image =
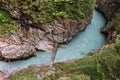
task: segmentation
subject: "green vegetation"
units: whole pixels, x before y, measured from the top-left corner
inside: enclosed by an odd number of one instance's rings
[[[12,34],[16,29],[14,25],[15,23],[16,22],[12,20],[10,16],[10,15],[5,12],[1,10],[0,11],[0,34],[9,33],[7,34]]]
[[[18,73],[13,77],[12,76],[11,80],[37,80],[37,78],[32,74],[34,74],[32,70],[32,68],[27,69],[23,70]],[[21,77],[20,78],[20,76],[21,76]],[[27,77],[27,78],[26,79],[26,77]]]
[[[55,73],[49,75],[42,79],[40,80],[60,80],[61,77],[66,77],[66,80],[119,80],[120,78],[120,68],[119,70],[120,62],[120,40],[118,39],[117,38],[116,43],[114,43],[109,46],[107,46],[107,45],[102,48],[98,53],[94,54],[91,56],[89,55],[83,58],[84,59],[79,59],[72,62],[65,62],[67,63],[63,62],[53,64],[53,68],[55,68]],[[30,79],[27,79],[30,74],[32,74],[35,76],[31,76],[32,80],[34,78],[37,78],[35,75],[35,74],[39,74],[39,72],[41,73],[42,72],[46,72],[46,71],[51,69],[47,67],[46,70],[45,70],[40,67],[40,70],[38,70],[38,72],[34,72],[34,68],[29,67],[28,69],[23,70],[19,72],[13,76],[12,76],[10,80],[20,80],[22,79],[20,77],[25,77],[25,79],[23,79],[22,80],[29,80]],[[28,71],[30,72],[26,74],[26,73],[24,72]],[[23,74],[24,75],[19,75],[19,74]],[[35,79],[37,80],[39,79]]]
[[[33,25],[31,26],[36,26],[36,24],[42,24],[51,22],[55,20],[60,20],[68,18],[70,19],[77,20],[81,22],[85,22],[88,18],[92,14],[95,2],[95,0],[23,0],[0,0],[0,9],[3,9],[1,10],[0,11],[0,34],[4,34],[5,33],[9,34],[13,33],[16,29],[16,19],[19,23],[19,24],[23,25],[25,24],[24,28],[25,27],[29,27],[28,24]],[[2,11],[3,10],[5,11]]]
[[[120,33],[120,7],[119,3],[120,5],[120,0],[116,0],[116,1],[118,4],[118,8],[116,14],[115,12],[115,17],[112,22],[112,28],[116,31],[117,31],[118,36]]]
[[[11,1],[6,0],[2,0],[1,2],[0,0],[0,4],[3,4],[3,6],[5,5],[9,6],[10,9],[14,11],[14,10],[18,10],[18,11],[22,12],[22,15],[28,15],[30,20],[32,19],[32,22],[35,23],[45,23],[50,22],[54,20],[59,20],[67,18],[76,19],[79,21],[86,21],[86,20],[89,16],[89,14],[90,16],[95,5],[93,4],[95,4],[95,0],[23,0],[25,1],[17,0],[9,0]],[[17,14],[13,13],[14,16]]]
[[[66,78],[66,80],[120,80],[120,68],[119,70],[120,62],[120,12],[118,9],[118,13],[117,11],[115,18],[112,23],[112,27],[116,30],[118,34],[116,40],[116,42],[112,44],[104,46],[100,51],[95,54],[91,55],[87,55],[87,56],[81,59],[76,60],[72,62],[65,62],[57,63],[53,64],[53,68],[55,69],[55,73],[51,73],[51,74],[46,76],[41,80],[62,80],[62,78]],[[23,0],[0,0],[0,3],[3,7],[5,4],[9,11],[20,10],[21,14],[21,16],[28,15],[34,24],[35,23],[46,23],[50,22],[54,20],[59,20],[67,18],[76,19],[81,22],[81,21],[85,21],[92,12],[92,9],[93,11],[95,1],[93,0]],[[36,72],[35,69],[32,67],[28,67],[30,68],[19,71],[14,75],[10,77],[10,80],[38,80],[37,75],[41,75],[43,73],[48,72],[53,69],[49,66],[41,66]],[[9,14],[1,10],[0,11],[0,34],[9,33],[11,33],[16,30],[14,25],[15,23],[15,21],[11,19],[11,15],[7,15]],[[16,16],[15,12],[14,14],[13,12],[12,17]],[[116,1],[120,2],[120,0],[118,0]],[[9,7],[9,8],[7,7],[8,5]]]
[[[120,12],[119,10],[116,14],[115,19],[114,18],[112,25],[114,29],[115,27],[115,29],[119,35],[120,33]]]
[[[119,8],[115,16],[115,19],[113,19],[112,24],[112,28],[116,30],[117,31],[117,35],[116,40],[115,42],[109,45],[107,45],[103,47],[102,47],[100,51],[92,55],[88,55],[85,57],[81,59],[76,60],[71,62],[62,62],[53,64],[53,68],[55,68],[55,73],[53,73],[49,75],[46,76],[42,79],[40,80],[62,80],[62,78],[65,78],[65,80],[120,80],[120,68],[119,70],[120,62],[120,13]],[[20,80],[20,76],[21,78],[22,76],[17,75],[21,73],[21,72],[22,71],[20,71],[16,74],[12,76],[11,76],[10,80]],[[28,68],[27,70],[29,69],[30,69],[35,73],[33,73],[34,75],[35,76],[30,78],[36,78],[36,80],[38,80],[36,75],[35,74],[41,74],[41,72],[47,72],[41,69],[41,71],[37,70],[39,71],[36,73],[33,68]],[[26,79],[23,80],[27,80],[28,77],[26,76],[30,74],[24,74],[24,77],[25,75]],[[24,71],[26,71],[26,70],[21,70],[23,71],[22,73],[24,73]],[[118,0],[119,1],[120,3],[120,0]]]

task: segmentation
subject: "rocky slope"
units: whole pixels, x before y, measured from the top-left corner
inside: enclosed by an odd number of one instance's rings
[[[18,72],[13,76],[10,78],[11,80],[16,79],[21,79],[21,76],[24,76],[23,80],[25,78],[29,79],[30,78],[38,80],[42,78],[42,80],[76,80],[119,80],[120,78],[120,68],[119,70],[120,62],[120,31],[118,30],[115,31],[117,31],[117,39],[115,36],[115,42],[111,44],[108,44],[101,48],[100,50],[94,52],[96,53],[85,57],[81,59],[75,60],[68,62],[54,63],[56,64],[47,65],[39,66],[41,65],[31,66],[22,70]],[[111,14],[112,17],[108,20],[112,20],[107,23],[107,26],[111,28],[104,30],[108,30],[107,34],[109,33],[109,29],[110,29],[110,32],[115,30],[116,29],[114,29],[116,25],[120,30],[120,25],[119,27],[120,21],[120,11],[116,11],[117,15],[115,15],[115,19]],[[110,7],[110,4],[101,4],[105,2],[117,1],[117,0],[99,0],[102,8],[101,7],[101,11],[107,10],[106,6],[104,10],[104,6],[106,5],[109,5]],[[25,73],[28,71],[30,71],[28,75],[24,74]],[[110,13],[112,13],[112,8],[107,8],[110,9]],[[46,75],[44,77],[42,74],[42,73]],[[48,74],[48,72],[51,72],[51,71],[53,72]],[[31,76],[34,72],[34,74],[31,78]],[[42,67],[46,67],[45,69]],[[114,12],[113,16],[115,14]],[[108,17],[110,16],[108,15],[107,15]],[[51,67],[52,65],[52,69]],[[116,32],[115,33],[116,35]],[[35,68],[36,67],[38,68]],[[19,75],[20,74],[22,75]]]
[[[102,12],[108,21],[105,26],[101,29],[101,32],[109,36],[107,38],[107,43],[111,43],[115,41],[115,38],[117,33],[112,25],[112,22],[115,16],[116,11],[117,12],[119,2],[118,4],[118,0],[98,0],[96,1],[97,5],[97,9]]]
[[[24,1],[18,1],[15,0],[11,1],[0,1],[0,9],[7,12],[13,18],[10,20],[15,20],[16,22],[15,24],[16,28],[16,32],[12,32],[14,33],[10,36],[8,35],[4,35],[0,37],[0,53],[1,59],[11,60],[29,58],[27,57],[35,56],[37,50],[47,51],[51,51],[54,50],[54,45],[57,44],[65,43],[69,42],[72,38],[74,36],[79,32],[84,30],[88,23],[90,22],[92,15],[95,1],[94,0],[86,1],[80,1],[82,0],[74,1],[51,1],[47,0],[42,2],[43,1],[28,1],[30,0]],[[1,20],[2,23],[5,24],[4,21]],[[41,6],[39,5],[40,3],[41,5]],[[17,5],[12,5],[15,4]],[[82,5],[85,4],[87,5]]]
[[[7,36],[7,34],[5,38],[5,35],[0,37],[0,46],[1,58],[4,59],[10,60],[19,59],[23,59],[27,58],[31,56],[35,56],[36,54],[36,50],[48,51],[52,51],[54,49],[54,45],[57,44],[65,42],[69,42],[72,38],[75,35],[79,32],[84,30],[87,24],[90,22],[91,16],[90,16],[88,20],[84,23],[80,23],[74,20],[67,19],[65,20],[59,21],[61,22],[55,21],[49,24],[46,24],[42,26],[43,28],[46,32],[43,31],[39,29],[33,28],[29,28],[29,30],[24,29],[26,28],[20,27],[19,27],[18,31],[12,35],[11,36]]]
[[[98,9],[103,13],[106,18],[106,19],[110,21],[115,15],[114,14],[116,11],[118,7],[117,3],[118,5],[117,0],[96,0],[97,6]]]

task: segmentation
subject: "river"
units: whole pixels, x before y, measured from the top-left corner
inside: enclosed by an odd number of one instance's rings
[[[94,11],[93,17],[91,21],[91,22],[84,31],[79,33],[78,35],[74,37],[72,41],[64,47],[58,49],[57,54],[55,60],[55,62],[67,60],[80,58],[84,57],[87,53],[91,51],[99,48],[103,46],[106,40],[106,37],[102,34],[100,33],[100,29],[104,26],[106,21],[102,14],[95,10]],[[28,58],[30,59],[16,61],[10,62],[6,62],[0,61],[0,69],[8,69],[17,68],[24,67],[34,64],[40,64],[47,63],[51,62],[52,52],[48,53],[47,52],[43,52],[39,51],[38,53],[37,51],[37,55],[36,57]]]

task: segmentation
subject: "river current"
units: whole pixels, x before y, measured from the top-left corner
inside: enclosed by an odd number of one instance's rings
[[[86,28],[83,32],[81,32],[73,38],[71,42],[64,47],[58,49],[57,54],[55,58],[55,62],[67,60],[80,58],[84,57],[87,53],[91,51],[99,48],[103,46],[106,40],[105,36],[104,35],[100,33],[100,29],[104,26],[106,21],[102,14],[95,10],[94,11],[93,17],[91,21],[91,22]],[[37,55],[38,56],[34,57],[24,60],[15,61],[8,63],[10,62],[6,62],[0,61],[0,69],[8,69],[17,68],[24,67],[34,64],[42,64],[51,62],[52,52],[46,53],[48,52],[43,52],[39,51],[38,50]]]

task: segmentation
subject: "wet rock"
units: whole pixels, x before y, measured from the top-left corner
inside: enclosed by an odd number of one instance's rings
[[[0,55],[3,59],[12,60],[28,58],[35,55],[37,50],[41,50],[44,51],[49,52],[54,50],[54,44],[64,43],[65,42],[69,42],[72,38],[74,36],[79,32],[83,31],[86,27],[89,22],[90,22],[91,18],[92,15],[91,15],[86,22],[81,23],[75,20],[67,19],[59,21],[54,21],[50,23],[42,25],[41,28],[42,29],[32,28],[30,26],[29,30],[26,30],[26,28],[20,26],[20,28],[19,26],[17,32],[10,36],[5,37],[7,38],[0,37]]]
[[[55,20],[49,23],[43,24],[38,26],[40,27],[36,28],[34,26],[34,28],[29,26],[29,28],[27,29],[18,24],[17,27],[17,32],[11,35],[7,35],[7,37],[0,37],[0,57],[3,59],[12,60],[28,58],[35,55],[36,53],[36,51],[40,50],[44,51],[49,52],[54,50],[54,44],[68,43],[73,37],[74,36],[78,33],[82,31],[86,28],[87,25],[90,21],[92,17],[92,12],[91,14],[86,21],[87,22],[80,22],[76,20],[71,19]]]
[[[54,49],[53,45],[54,44],[47,41],[39,41],[41,42],[37,42],[36,47],[35,45],[36,49],[48,52],[52,51]]]
[[[38,17],[40,18],[38,19],[42,19],[42,17],[38,16],[34,15],[36,14],[31,15],[26,13],[27,12],[23,10],[27,7],[29,7],[30,3],[32,5],[29,1],[21,1],[23,2],[17,1],[16,4],[18,5],[10,7],[9,6],[9,5],[14,3],[14,0],[13,2],[9,1],[1,1],[0,9],[4,10],[5,11],[9,14],[11,15],[12,19],[15,19],[17,23],[15,23],[15,25],[17,28],[17,32],[10,36],[9,36],[2,41],[1,40],[3,38],[0,38],[0,41],[2,45],[0,45],[0,55],[5,59],[21,59],[26,58],[32,56],[34,56],[36,51],[39,50],[46,51],[46,52],[54,50],[54,46],[53,45],[57,43],[58,44],[64,43],[68,43],[73,37],[74,36],[78,33],[84,30],[91,20],[92,16],[92,10],[88,13],[91,13],[87,15],[89,17],[86,17],[85,21],[80,21],[82,20],[77,19],[77,17],[73,18],[70,19],[70,17],[66,18],[62,18],[62,16],[60,16],[61,18],[59,19],[51,17],[49,22],[49,20],[43,20],[43,24],[42,22],[38,20],[33,20]],[[31,10],[29,11],[33,13],[37,11],[39,11],[36,13],[41,13],[40,11],[36,10],[28,9]],[[3,45],[3,41],[4,43],[6,45]],[[93,9],[92,6],[90,9]],[[50,8],[47,9],[50,10]],[[72,9],[71,12],[73,12]],[[47,14],[46,14],[47,16],[49,15]],[[23,5],[25,6],[20,6]],[[77,16],[80,17],[79,15]],[[32,7],[34,7],[33,5]],[[28,10],[27,8],[26,10]],[[94,4],[94,1],[93,2]],[[57,8],[56,9],[57,11]],[[51,16],[51,13],[50,14]],[[43,16],[44,18],[44,15]]]
[[[109,22],[105,25],[106,26],[102,28],[101,31],[103,34],[108,35],[107,37],[107,41],[105,42],[110,43],[111,43],[115,41],[115,38],[117,34],[117,31],[114,31],[114,29],[112,29],[112,21],[107,21]]]
[[[2,57],[8,60],[15,59],[20,59],[27,58],[31,56],[34,56],[36,54],[36,50],[28,45],[10,45],[6,47],[1,51],[1,53]]]
[[[110,43],[114,42],[115,37],[116,35],[115,34],[115,30],[112,25],[112,22],[114,18],[115,14],[117,10],[118,6],[117,0],[98,0],[96,1],[98,6],[97,9],[101,11],[104,15],[106,18],[108,22],[106,24],[101,30],[101,32],[105,34],[106,36],[107,34],[107,39],[106,43]],[[115,35],[113,38],[113,33]]]
[[[86,27],[89,22],[90,22],[92,16],[91,14],[87,21],[82,23],[80,22],[79,22],[76,20],[69,19],[65,19],[60,21],[56,21],[56,20],[48,24],[42,25],[41,28],[45,33],[46,35],[45,36],[53,42],[58,43],[60,43],[69,42],[72,38],[74,36],[79,32],[83,31]]]
[[[115,11],[116,13],[117,6],[118,6],[116,1],[118,0],[96,0],[98,8],[97,6],[97,8],[104,14],[107,19],[107,20],[111,20],[114,15]]]
[[[110,32],[109,33],[107,39],[107,43],[109,44],[115,42],[116,37],[117,33],[117,31],[112,31]]]
[[[106,25],[103,27],[102,26],[101,32],[105,34],[107,34],[111,31],[112,25],[111,21],[108,21]]]
[[[92,55],[99,52],[101,50],[99,49],[95,49],[97,50],[93,50],[88,53],[88,55]]]

